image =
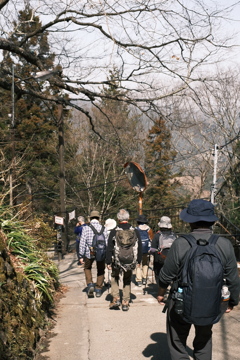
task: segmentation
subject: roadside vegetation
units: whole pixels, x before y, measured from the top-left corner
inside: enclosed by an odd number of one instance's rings
[[[37,230],[29,230],[29,222],[22,223],[12,219],[6,208],[0,208],[0,316],[1,320],[0,331],[0,356],[1,360],[17,359],[33,359],[37,344],[41,336],[48,327],[49,323],[49,318],[55,306],[54,298],[60,286],[58,279],[58,269],[56,264],[47,257],[46,249],[53,241],[53,231],[40,221],[35,222],[38,231],[38,237],[33,237],[31,233]],[[48,242],[43,245],[39,240],[42,232],[49,235]]]

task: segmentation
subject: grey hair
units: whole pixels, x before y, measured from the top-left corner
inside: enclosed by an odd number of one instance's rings
[[[85,218],[83,216],[79,216],[78,218],[78,222],[85,223]]]
[[[124,209],[120,209],[118,213],[117,214],[117,218],[120,222],[123,221],[128,221],[130,216],[128,211]]]

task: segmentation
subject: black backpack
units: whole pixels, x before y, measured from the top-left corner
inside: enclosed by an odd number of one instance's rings
[[[180,235],[188,241],[191,247],[186,254],[180,275],[177,282],[179,287],[183,287],[183,318],[186,322],[197,325],[202,326],[208,325],[216,323],[220,320],[221,291],[223,283],[224,271],[220,255],[215,245],[219,235],[212,234],[208,241],[202,239],[196,240],[194,236],[189,234],[187,235]]]
[[[114,263],[115,267],[119,268],[125,271],[131,270],[135,269],[137,263],[138,245],[138,239],[135,231],[133,227],[124,230],[117,227],[116,230],[114,250]]]
[[[106,257],[106,242],[104,234],[104,227],[103,225],[99,233],[95,227],[90,224],[89,223],[89,227],[90,227],[94,233],[94,235],[92,245],[94,254],[96,261],[104,261]]]

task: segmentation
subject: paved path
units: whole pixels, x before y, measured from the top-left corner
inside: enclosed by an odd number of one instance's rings
[[[61,282],[69,289],[61,300],[57,311],[56,324],[52,331],[52,335],[46,348],[41,355],[41,359],[52,360],[139,360],[143,359],[160,360],[170,360],[166,339],[165,323],[166,315],[162,313],[162,306],[156,302],[156,284],[152,284],[152,274],[150,270],[147,291],[144,295],[143,290],[132,283],[132,301],[128,313],[121,310],[109,310],[109,303],[111,298],[106,287],[101,298],[88,299],[85,290],[85,280],[83,268],[77,267],[76,253],[68,253],[59,264]],[[239,341],[240,309],[238,305],[230,314],[225,314],[221,321],[213,327],[213,360],[240,360]],[[192,358],[192,349],[193,329],[191,331],[188,343],[190,360]],[[97,274],[94,268],[93,275]]]

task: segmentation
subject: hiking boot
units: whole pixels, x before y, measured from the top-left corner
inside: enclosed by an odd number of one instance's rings
[[[110,302],[109,308],[112,309],[119,309],[120,305],[120,299],[118,298],[114,298],[112,302],[111,304]]]
[[[140,287],[142,286],[142,282],[140,280],[138,283],[137,281],[137,286]]]
[[[147,279],[145,278],[142,279],[142,284],[145,285],[147,284]]]
[[[101,297],[102,293],[102,290],[100,289],[95,289],[96,297]]]
[[[95,297],[94,296],[94,284],[93,283],[89,283],[87,286],[87,294],[89,298]]]
[[[129,309],[129,303],[127,301],[123,301],[122,304],[122,311],[128,311]]]

